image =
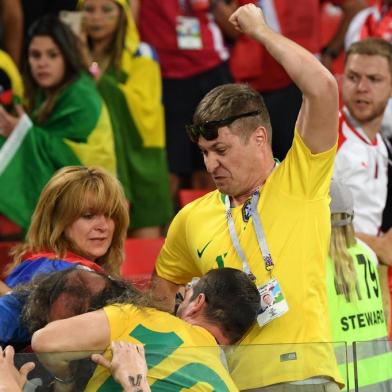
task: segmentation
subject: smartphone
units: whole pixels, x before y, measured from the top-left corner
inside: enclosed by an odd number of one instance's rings
[[[63,10],[59,12],[59,17],[62,22],[69,26],[74,33],[78,36],[80,35],[82,24],[82,12],[78,11],[71,11]]]

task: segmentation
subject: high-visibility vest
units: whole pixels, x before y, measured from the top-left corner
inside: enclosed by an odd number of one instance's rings
[[[357,244],[347,250],[353,259],[353,263],[357,274],[360,298],[356,297],[349,302],[343,294],[337,293],[334,282],[334,265],[332,260],[328,258],[327,267],[327,286],[332,336],[334,342],[340,342],[335,344],[335,350],[341,374],[347,382],[349,391],[372,392],[392,392],[392,354],[387,335],[387,328],[384,315],[379,277],[377,270],[377,260],[373,251],[362,242],[358,240]]]

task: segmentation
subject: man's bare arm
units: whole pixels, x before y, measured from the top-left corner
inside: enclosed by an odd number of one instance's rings
[[[60,381],[56,383],[56,391],[65,391],[72,390],[73,378],[69,364],[71,361],[88,357],[94,352],[98,351],[102,352],[110,343],[110,330],[108,320],[103,310],[98,310],[66,319],[54,321],[34,333],[32,339],[32,348],[38,355],[40,360],[47,369],[54,375],[65,382]]]
[[[382,236],[374,236],[362,233],[356,233],[356,236],[366,243],[376,254],[380,262],[385,265],[392,266],[392,229],[389,229],[387,233]]]
[[[337,5],[342,11],[342,17],[335,33],[331,39],[326,46],[327,50],[323,53],[321,53],[321,61],[327,68],[331,70],[333,61],[336,56],[343,50],[344,46],[344,41],[347,31],[349,25],[354,16],[360,11],[368,6],[366,0],[347,0]]]
[[[22,50],[23,36],[23,12],[20,0],[1,0],[0,5],[0,13],[4,30],[4,43],[5,49],[13,59],[17,66],[20,66],[20,59]]]
[[[237,9],[229,19],[239,31],[247,34],[262,44],[266,49],[285,70],[293,81],[303,93],[303,103],[297,123],[297,127],[305,143],[313,153],[319,153],[327,150],[336,145],[338,125],[338,90],[336,81],[331,73],[309,52],[300,46],[269,28],[265,22],[261,9],[252,4],[248,4]]]
[[[154,298],[158,303],[162,305],[162,308],[171,313],[173,313],[175,306],[175,302],[176,294],[181,286],[181,285],[176,284],[158,276],[155,270],[154,270],[152,278],[151,289]]]
[[[229,18],[234,11],[238,8],[238,4],[236,0],[233,0],[228,3],[224,0],[210,0],[211,5],[213,14],[218,25],[221,29],[225,36],[233,40],[239,38],[240,34],[229,21]]]

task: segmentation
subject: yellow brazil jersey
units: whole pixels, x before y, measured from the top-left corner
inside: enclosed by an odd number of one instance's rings
[[[172,392],[189,390],[203,392],[225,392],[238,391],[221,361],[221,350],[214,338],[208,331],[203,328],[191,325],[180,319],[167,313],[150,308],[139,308],[132,305],[114,305],[103,308],[109,320],[111,335],[111,341],[118,340],[144,344],[148,371],[148,380],[152,392],[168,391]],[[98,366],[85,391],[122,391],[121,387],[115,383],[107,369]],[[103,355],[107,358],[111,359],[111,353],[109,348]]]
[[[326,376],[336,380],[340,380],[331,345],[326,343],[331,341],[327,308],[326,281],[326,262],[330,235],[329,188],[336,148],[319,154],[312,154],[296,131],[293,145],[286,158],[273,172],[262,187],[258,207],[267,242],[275,265],[272,276],[278,279],[290,310],[262,328],[255,326],[228,358],[231,374],[239,389],[255,388],[276,383],[299,380],[317,376]],[[225,266],[242,269],[242,263],[231,241],[225,214],[224,195],[214,191],[186,206],[179,212],[170,227],[165,244],[159,256],[156,267],[158,275],[172,282],[183,284],[195,276],[201,276],[211,269]],[[246,224],[242,217],[242,206],[231,209],[239,241],[259,285],[264,284],[270,278],[265,268],[251,219]]]

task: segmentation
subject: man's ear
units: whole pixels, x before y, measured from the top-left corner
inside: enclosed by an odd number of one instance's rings
[[[205,295],[204,293],[200,293],[189,305],[189,311],[188,315],[193,317],[203,313],[206,304],[207,306]]]
[[[257,145],[261,146],[262,145],[268,143],[268,133],[266,128],[262,126],[258,126],[253,133],[252,136],[254,139]]]

